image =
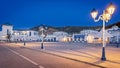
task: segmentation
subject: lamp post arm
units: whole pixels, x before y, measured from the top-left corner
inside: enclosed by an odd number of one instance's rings
[[[103,20],[103,15],[101,15],[97,18],[99,19],[94,19],[95,22],[98,22],[99,20]]]

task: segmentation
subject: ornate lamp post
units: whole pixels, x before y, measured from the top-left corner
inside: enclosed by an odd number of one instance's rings
[[[120,33],[118,29],[117,34],[116,40],[117,46],[116,46],[118,49],[119,45],[119,33]]]
[[[105,38],[105,22],[108,22],[111,18],[111,17],[115,10],[115,6],[111,3],[110,4],[105,11],[104,9],[103,12],[101,15],[100,14],[97,20],[96,18],[98,14],[98,11],[95,9],[94,8],[91,12],[91,15],[95,22],[99,22],[97,21],[102,20],[103,22],[103,39],[102,43],[103,43],[102,51],[102,55],[101,60],[105,61],[106,60],[105,53],[105,45],[106,47]]]
[[[23,44],[25,47],[26,43],[26,40],[25,40],[27,33],[26,31],[23,31],[23,37],[24,35],[23,40],[24,43]]]
[[[43,46],[44,42],[44,38],[46,37],[45,31],[46,32],[47,27],[44,28],[43,26],[41,27],[39,27],[39,33],[41,33],[42,40],[41,43],[41,49],[44,49],[44,44]]]

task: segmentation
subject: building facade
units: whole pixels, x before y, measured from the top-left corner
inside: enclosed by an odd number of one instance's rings
[[[41,33],[40,35],[38,31],[30,30],[13,30],[13,26],[11,25],[2,25],[2,31],[0,31],[0,41],[8,41],[8,34],[10,37],[10,41],[20,41],[18,42],[27,41],[41,41],[43,37],[42,37]],[[67,37],[69,35],[67,33],[62,31],[57,31],[59,32],[54,32],[51,34],[47,34],[45,38],[44,37],[44,41],[49,42],[63,41],[63,38]]]
[[[3,41],[7,41],[8,40],[7,36],[9,35],[10,36],[10,40],[13,41],[30,41],[39,40],[40,37],[39,36],[37,31],[29,30],[13,30],[13,26],[11,25],[2,25],[2,31],[0,31],[0,40]]]
[[[107,28],[108,33],[112,34],[113,36],[112,38],[111,36],[110,43],[120,43],[120,28],[117,26],[113,26],[112,28],[108,29]]]

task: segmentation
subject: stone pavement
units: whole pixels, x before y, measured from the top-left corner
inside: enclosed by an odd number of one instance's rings
[[[112,68],[120,68],[120,48],[117,48],[113,46],[106,46],[106,55],[107,61],[101,61],[101,53],[102,45],[100,44],[95,44],[79,43],[81,42],[77,43],[67,43],[61,42],[49,43],[45,42],[47,43],[44,43],[44,49],[41,49],[40,46],[41,43],[37,42],[33,42],[29,43],[26,43],[25,47],[23,43],[16,43],[18,44],[12,43],[11,46],[19,47],[20,46],[35,50],[36,50],[46,53],[57,56],[72,60],[79,62],[82,62],[87,64],[94,65],[99,67]]]

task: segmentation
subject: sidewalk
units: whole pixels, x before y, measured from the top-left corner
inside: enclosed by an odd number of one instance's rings
[[[120,68],[120,57],[119,59],[120,55],[120,48],[111,47],[107,46],[106,49],[106,55],[107,61],[103,61],[99,60],[101,59],[101,52],[102,46],[100,45],[89,44],[83,43],[62,43],[59,42],[55,43],[44,43],[44,49],[40,49],[40,43],[28,43],[24,46],[27,48],[34,49],[34,50],[38,50],[45,53],[49,53],[49,54],[61,57],[72,60],[79,62],[82,62],[87,64],[94,65],[98,67],[102,67],[113,68]],[[11,44],[14,45],[23,46],[23,43],[18,43],[16,44]]]

